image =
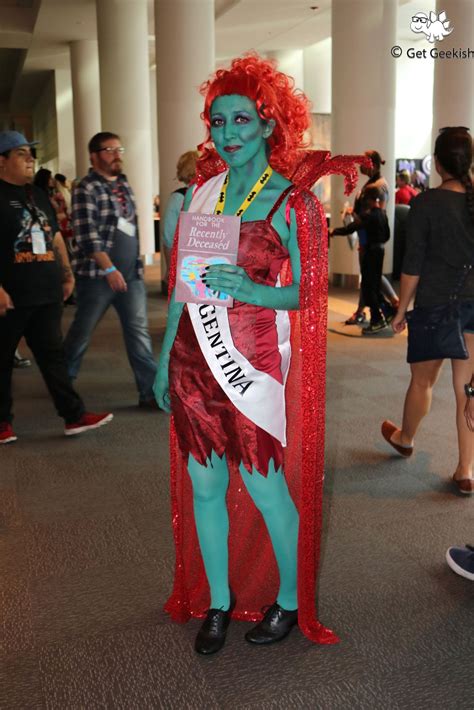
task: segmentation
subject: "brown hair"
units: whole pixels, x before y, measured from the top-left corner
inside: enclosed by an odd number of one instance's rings
[[[453,178],[457,179],[462,183],[466,190],[466,196],[467,206],[472,220],[474,223],[474,198],[471,171],[473,152],[472,140],[468,128],[464,127],[447,127],[441,129],[435,143],[434,153],[443,169],[449,173]]]
[[[381,166],[385,164],[385,160],[383,160],[379,152],[375,150],[366,150],[365,154],[372,162],[374,169],[379,173]]]
[[[91,138],[88,144],[88,149],[89,153],[94,153],[100,151],[103,142],[110,139],[116,139],[120,140],[120,138],[117,134],[110,132],[104,131],[96,134]]]

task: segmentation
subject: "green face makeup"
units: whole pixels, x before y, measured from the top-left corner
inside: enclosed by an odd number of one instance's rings
[[[210,113],[211,123],[211,138],[220,157],[231,167],[241,167],[256,158],[266,158],[266,138],[272,133],[268,126],[259,116],[254,102],[247,97],[238,95],[225,95],[215,99],[212,104]]]

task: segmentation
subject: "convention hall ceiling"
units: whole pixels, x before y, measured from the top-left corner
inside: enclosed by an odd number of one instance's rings
[[[75,40],[96,38],[95,0],[0,0],[0,110],[28,111],[36,101],[45,81],[54,69],[67,67],[69,62],[68,43]],[[215,0],[216,30],[216,58],[222,61],[252,48],[262,52],[296,49],[311,45],[330,36],[331,28],[331,0]],[[429,8],[434,4],[428,0],[399,0],[399,22],[401,39],[411,13]],[[150,65],[154,64],[154,0],[148,0]]]

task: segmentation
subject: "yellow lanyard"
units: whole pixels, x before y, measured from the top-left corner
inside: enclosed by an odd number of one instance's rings
[[[258,195],[271,176],[273,172],[272,168],[268,165],[267,166],[262,174],[258,179],[241,205],[235,214],[240,217],[246,210]],[[229,173],[227,173],[213,214],[219,215],[223,213],[225,206],[226,196],[229,180]]]

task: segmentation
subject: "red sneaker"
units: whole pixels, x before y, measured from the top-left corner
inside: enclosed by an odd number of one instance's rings
[[[66,436],[70,436],[79,434],[89,430],[98,428],[110,422],[113,418],[113,413],[93,413],[85,412],[78,421],[70,424],[66,424],[64,432]]]
[[[16,441],[17,437],[14,432],[10,423],[8,422],[0,422],[0,445],[10,443]]]

